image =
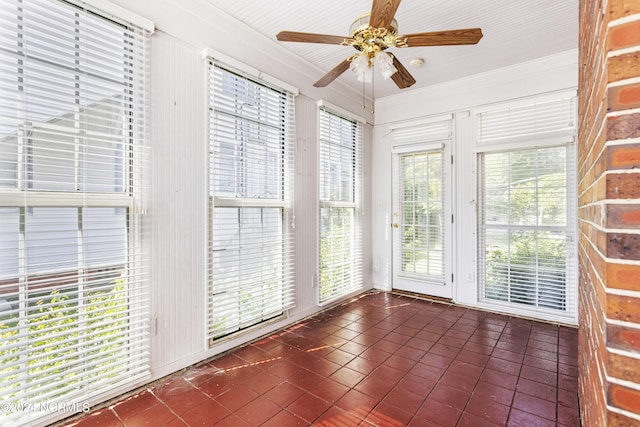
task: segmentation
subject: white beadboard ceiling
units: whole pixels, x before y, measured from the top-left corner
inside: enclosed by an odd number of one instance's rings
[[[402,0],[396,14],[400,34],[480,27],[484,35],[477,45],[432,47],[394,48],[390,49],[418,81],[405,91],[432,85],[578,48],[578,0]],[[350,25],[357,17],[371,9],[371,0],[322,0],[318,1],[294,0],[207,0],[214,6],[264,35],[317,67],[319,73],[308,77],[314,82],[348,56],[356,52],[352,47],[345,46],[303,43],[277,42],[275,36],[280,30],[287,30],[348,36]],[[375,84],[375,98],[401,93],[391,80],[385,82],[378,74]],[[349,70],[336,80],[349,85],[362,87]],[[424,58],[424,65],[418,69],[409,64],[412,58]]]

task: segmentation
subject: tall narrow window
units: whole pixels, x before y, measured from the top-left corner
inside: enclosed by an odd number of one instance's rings
[[[575,148],[571,142],[573,103],[569,100],[561,100],[489,114],[480,127],[485,142],[490,141],[489,136],[510,140],[519,136],[526,147],[526,135],[539,137],[535,144],[539,147],[502,149],[499,144],[495,150],[488,144],[485,152],[479,153],[479,276],[481,288],[481,300],[495,304],[505,304],[518,310],[532,312],[543,310],[567,317],[575,314],[575,224],[574,220]],[[544,141],[539,135],[555,133],[554,139]],[[560,145],[553,140],[568,142]]]
[[[361,235],[359,229],[358,211],[360,206],[362,175],[362,124],[358,121],[344,117],[321,106],[320,111],[320,188],[319,289],[319,302],[324,303],[348,294],[362,288]]]
[[[209,69],[210,105],[210,258],[208,332],[209,338],[214,339],[236,332],[281,315],[294,304],[294,291],[292,255],[292,238],[290,218],[293,148],[293,93],[265,84],[239,71],[210,60]]]
[[[140,237],[140,197],[143,190],[145,120],[146,31],[136,26],[101,17],[99,11],[79,9],[65,1],[37,0],[29,1],[4,1],[0,6],[0,82],[0,401],[4,408],[27,408],[31,410],[0,411],[0,425],[15,425],[56,417],[43,404],[66,404],[68,410],[83,410],[73,403],[84,402],[106,391],[130,386],[148,375],[148,304],[144,254]]]

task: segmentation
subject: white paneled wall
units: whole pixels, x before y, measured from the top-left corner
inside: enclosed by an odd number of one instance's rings
[[[364,165],[363,169],[364,179],[363,191],[364,195],[364,205],[362,214],[360,218],[361,222],[361,228],[363,231],[363,239],[362,243],[363,253],[363,283],[367,286],[373,287],[373,268],[374,270],[372,251],[372,243],[373,239],[372,234],[373,201],[377,190],[372,186],[373,172],[378,173],[373,168],[373,126],[365,125],[364,130],[363,159]]]
[[[293,312],[298,313],[316,304],[317,300],[317,287],[314,279],[318,266],[318,242],[317,238],[318,222],[318,128],[318,113],[315,101],[303,95],[296,97],[296,143],[295,166],[296,170],[295,191],[296,262],[297,306]]]
[[[392,197],[391,191],[392,187],[392,158],[391,131],[388,126],[375,126],[373,130],[372,169],[375,173],[371,175],[372,230],[371,237],[372,247],[372,261],[373,265],[372,280],[375,287],[382,290],[391,290],[392,283],[392,237],[391,233]]]
[[[204,303],[206,260],[206,231],[207,159],[205,111],[205,71],[202,57],[198,49],[161,32],[156,32],[151,41],[151,112],[152,116],[151,157],[151,191],[147,219],[151,228],[151,245],[150,280],[152,299],[151,333],[152,337],[152,367],[162,367],[204,350]]]
[[[472,117],[469,111],[460,111],[454,117],[455,128],[454,133],[455,142],[453,147],[454,163],[454,191],[453,210],[456,218],[454,230],[454,269],[456,278],[454,290],[454,298],[458,303],[475,304],[477,300],[476,272],[477,268],[476,260],[477,256],[476,205],[476,168],[475,161],[476,157],[469,146],[469,142],[474,140],[474,129]]]

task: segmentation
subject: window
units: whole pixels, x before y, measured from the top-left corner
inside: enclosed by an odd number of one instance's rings
[[[0,7],[0,69],[0,280],[0,400],[3,404],[56,403],[85,402],[109,389],[124,387],[148,376],[147,325],[147,288],[140,236],[139,197],[143,189],[144,151],[144,111],[146,31],[136,26],[102,18],[96,11],[80,9],[62,1],[36,0],[27,2],[6,0]],[[0,412],[0,424],[18,425],[49,413]]]
[[[219,338],[281,315],[294,304],[294,291],[292,254],[291,211],[293,143],[293,94],[262,82],[228,66],[209,60],[210,104],[210,253],[208,335],[211,339]]]
[[[549,139],[545,144],[538,141],[532,148],[488,150],[479,154],[479,241],[481,300],[514,306],[526,311],[545,311],[572,317],[575,312],[575,211],[575,148],[573,143],[558,144]],[[538,118],[536,127],[548,132],[560,133],[565,129],[572,130],[573,104],[569,99],[528,107],[521,107],[511,112],[510,117],[500,111],[501,119],[481,122],[481,130],[486,135],[500,136],[500,127],[513,135],[535,126],[530,124],[534,115]],[[508,119],[515,117],[522,126],[515,125]],[[572,137],[560,136],[557,140],[571,141]]]
[[[348,294],[362,288],[362,256],[358,214],[362,192],[362,124],[358,121],[344,117],[324,107],[320,107],[320,206],[319,271],[319,302],[322,304]]]

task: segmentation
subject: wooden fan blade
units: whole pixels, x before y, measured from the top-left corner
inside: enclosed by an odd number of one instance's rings
[[[319,87],[324,87],[328,85],[328,84],[332,82],[349,68],[350,62],[346,59],[332,69],[312,86]]]
[[[373,0],[372,8],[370,16],[369,26],[375,28],[389,28],[391,24],[401,0]]]
[[[480,28],[472,28],[468,29],[463,29],[443,31],[418,33],[405,35],[397,37],[400,40],[406,40],[406,42],[397,44],[398,47],[438,46],[445,45],[460,45],[475,44],[479,42],[483,35]]]
[[[391,79],[395,82],[397,86],[401,89],[407,88],[413,85],[416,81],[406,68],[402,64],[394,55],[393,57],[393,64],[398,71],[391,76]]]
[[[343,44],[348,45],[354,40],[349,37],[310,33],[287,31],[282,31],[276,35],[277,40],[282,41],[295,42],[321,43],[326,44]]]

